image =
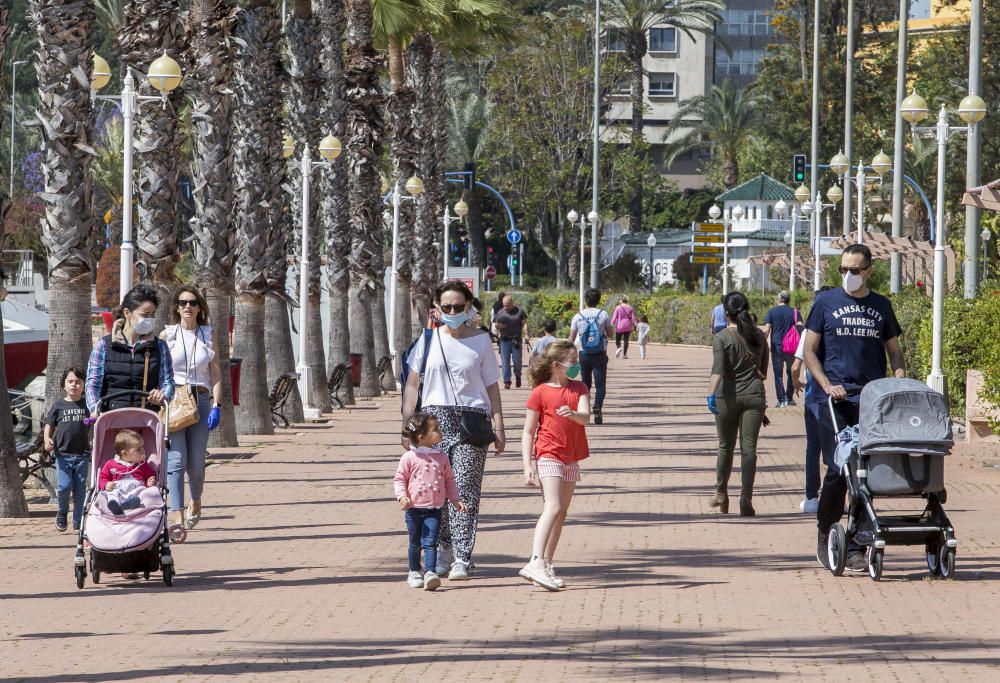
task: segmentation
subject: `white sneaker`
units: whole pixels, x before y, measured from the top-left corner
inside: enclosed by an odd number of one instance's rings
[[[548,574],[552,581],[556,586],[559,590],[565,588],[565,582],[555,574],[554,568],[552,564],[546,564],[545,567]]]
[[[439,577],[447,575],[449,573],[453,560],[453,555],[451,549],[440,545],[439,544],[438,548],[435,572]]]
[[[408,574],[407,584],[412,588],[422,588],[424,585],[424,579],[419,571],[410,571]]]
[[[463,581],[469,579],[468,565],[465,562],[457,561],[452,564],[451,569],[448,575],[448,579],[451,581]]]
[[[519,573],[520,576],[550,591],[555,591],[559,590],[557,585],[547,571],[545,566],[541,561],[533,562],[529,561]]]
[[[436,573],[432,572],[427,572],[423,578],[423,589],[426,591],[432,591],[438,588],[441,584],[440,579]]]
[[[818,510],[818,498],[814,498],[810,499],[805,499],[800,502],[800,510],[804,513],[815,514]]]
[[[622,353],[623,349],[621,348],[617,348],[615,354],[616,358],[620,357]]]

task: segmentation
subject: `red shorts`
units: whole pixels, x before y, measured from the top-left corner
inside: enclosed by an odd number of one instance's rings
[[[539,479],[547,477],[556,477],[568,482],[576,482],[580,481],[580,467],[578,462],[566,464],[556,459],[542,457],[537,459],[537,466]]]

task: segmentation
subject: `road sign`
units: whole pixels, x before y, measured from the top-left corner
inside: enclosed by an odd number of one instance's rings
[[[724,233],[724,225],[721,223],[701,223],[697,225],[697,231],[704,233]]]
[[[692,260],[692,263],[697,264],[721,264],[723,259],[717,256],[703,256],[695,255]]]
[[[472,291],[475,297],[479,297],[480,272],[480,268],[470,267],[449,267],[448,280],[460,281],[466,284]]]
[[[495,267],[491,265],[491,266],[487,267],[485,271],[485,276],[487,280],[493,280],[496,276],[497,272]]]
[[[724,241],[724,235],[715,233],[701,234],[703,233],[696,233],[694,237],[694,242],[709,243],[717,243],[722,244]]]
[[[723,254],[723,247],[717,246],[712,246],[696,245],[694,251],[695,255],[702,254]]]
[[[522,234],[519,230],[511,229],[506,234],[507,239],[510,244],[515,245],[519,243],[522,238]]]

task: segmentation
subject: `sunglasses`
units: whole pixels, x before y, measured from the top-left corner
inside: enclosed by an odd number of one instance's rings
[[[177,303],[178,307],[200,307],[198,300],[186,299],[179,299]]]
[[[846,274],[849,272],[854,275],[859,275],[868,270],[869,267],[848,267],[840,266],[838,269],[840,274]]]
[[[438,307],[441,312],[448,314],[452,314],[459,313],[465,310],[467,304],[453,305],[442,304],[438,306]]]

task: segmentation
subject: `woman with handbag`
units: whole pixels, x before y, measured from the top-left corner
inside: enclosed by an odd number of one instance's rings
[[[614,310],[611,321],[615,328],[616,357],[623,357],[627,359],[629,343],[632,332],[636,329],[638,322],[634,309],[629,305],[627,296],[622,295],[619,303]]]
[[[454,580],[468,580],[478,523],[480,497],[488,446],[494,443],[497,456],[504,451],[505,439],[501,399],[498,386],[499,367],[489,334],[466,325],[473,294],[465,283],[451,281],[442,285],[435,293],[442,324],[429,335],[421,335],[408,357],[410,370],[403,393],[402,420],[404,426],[418,409],[436,416],[443,438],[440,446],[448,455],[465,510],[460,511],[450,504],[445,506],[442,518],[436,573]],[[411,446],[404,437],[402,445],[407,449]]]
[[[160,334],[169,349],[172,361],[176,394],[167,408],[170,412],[170,450],[167,455],[167,471],[170,500],[171,523],[185,525],[187,529],[193,529],[201,519],[208,437],[210,431],[218,426],[220,417],[221,375],[217,354],[214,350],[213,329],[209,324],[209,312],[206,300],[195,286],[185,285],[178,288],[174,295],[173,323]],[[190,503],[185,515],[185,473],[190,487]]]
[[[757,459],[756,450],[760,427],[766,423],[766,396],[764,384],[768,363],[768,346],[766,337],[758,328],[750,312],[747,297],[739,292],[731,292],[724,297],[723,304],[728,326],[713,337],[713,359],[707,407],[714,414],[719,443],[716,470],[716,493],[709,504],[726,514],[729,508],[728,483],[732,468],[735,447],[738,436],[741,454],[741,481],[740,516],[755,516],[752,499]]]

